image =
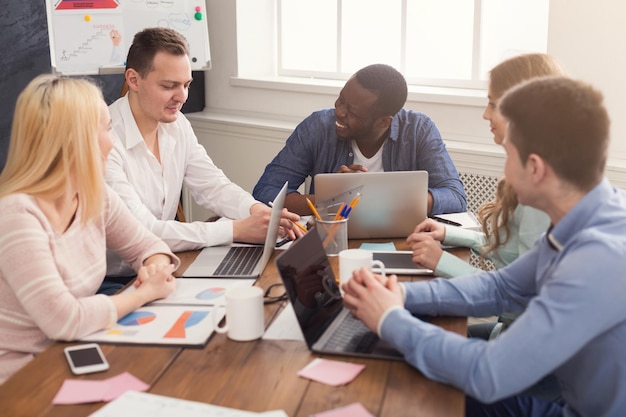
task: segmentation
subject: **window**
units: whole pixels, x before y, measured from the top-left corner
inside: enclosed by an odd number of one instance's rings
[[[435,86],[475,88],[485,88],[488,70],[503,59],[524,52],[546,52],[549,2],[544,0],[319,0],[312,1],[295,0],[277,0],[277,74],[283,76],[324,78],[345,80],[359,68],[372,63],[381,62],[394,66],[404,74],[409,84]]]

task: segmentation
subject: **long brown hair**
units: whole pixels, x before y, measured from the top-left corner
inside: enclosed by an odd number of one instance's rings
[[[489,90],[493,100],[498,100],[511,88],[523,82],[536,77],[564,75],[564,71],[554,58],[546,54],[533,53],[520,55],[506,60],[497,65],[490,71]],[[481,224],[483,231],[487,237],[487,243],[482,254],[485,255],[507,242],[510,237],[510,230],[508,225],[514,211],[518,204],[517,195],[506,179],[502,176],[497,184],[494,200],[485,203],[478,209],[478,218]],[[504,232],[502,238],[500,232]]]

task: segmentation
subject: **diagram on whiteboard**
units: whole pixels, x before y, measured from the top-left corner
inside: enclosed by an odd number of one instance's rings
[[[55,0],[47,0],[48,26],[49,32],[52,67],[58,72],[66,74],[92,74],[116,72],[123,72],[127,52],[135,34],[147,27],[169,27],[181,33],[189,42],[191,54],[190,59],[193,70],[210,68],[210,54],[207,25],[203,0]]]

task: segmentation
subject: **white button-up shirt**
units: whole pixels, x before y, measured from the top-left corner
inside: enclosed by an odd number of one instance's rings
[[[115,144],[107,159],[105,180],[121,196],[135,217],[154,233],[165,241],[173,251],[193,250],[208,246],[233,243],[232,221],[183,223],[174,221],[183,184],[187,187],[196,202],[220,216],[232,219],[241,219],[250,216],[250,207],[257,202],[249,193],[230,181],[220,169],[215,166],[203,146],[199,144],[190,123],[181,113],[174,123],[161,123],[158,128],[158,136],[161,164],[145,144],[131,111],[126,95],[109,106],[112,122],[112,132],[115,139]],[[120,275],[123,270],[119,258],[108,253],[108,275]]]

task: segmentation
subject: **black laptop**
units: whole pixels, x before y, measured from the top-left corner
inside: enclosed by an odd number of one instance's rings
[[[319,353],[401,360],[403,356],[390,345],[382,340],[359,320],[353,317],[343,305],[341,294],[318,234],[313,231],[296,240],[289,248],[277,257],[275,262],[308,347],[312,351]]]

